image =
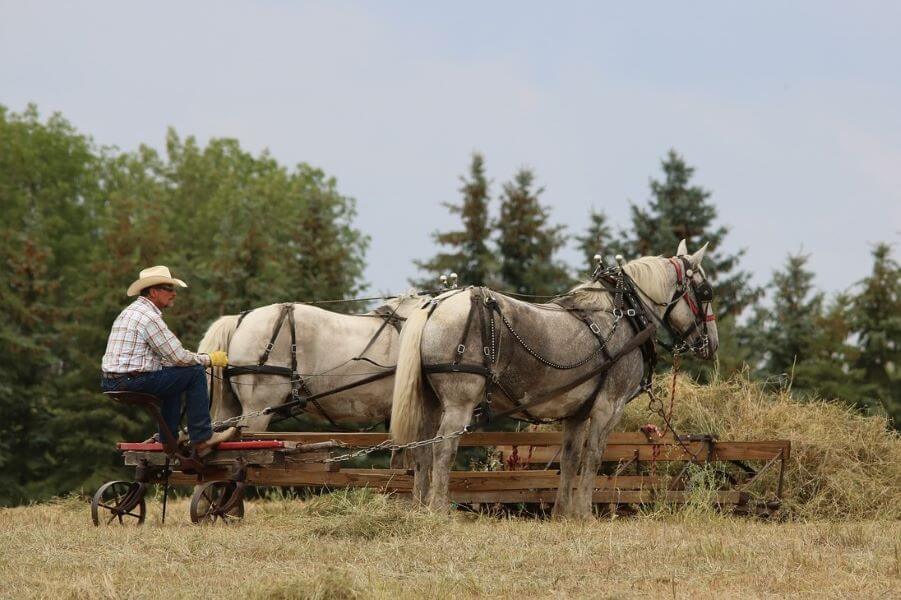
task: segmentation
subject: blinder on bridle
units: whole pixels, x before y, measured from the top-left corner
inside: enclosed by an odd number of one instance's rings
[[[713,299],[713,290],[708,280],[704,279],[701,283],[696,285],[692,282],[691,284],[695,297],[699,303],[710,303]]]

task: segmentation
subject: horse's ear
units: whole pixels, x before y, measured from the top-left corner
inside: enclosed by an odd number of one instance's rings
[[[680,242],[677,249],[675,256],[683,256],[688,254],[686,240],[683,238]]]
[[[689,261],[694,268],[698,268],[701,264],[708,246],[709,242],[703,245],[699,250],[689,257]]]

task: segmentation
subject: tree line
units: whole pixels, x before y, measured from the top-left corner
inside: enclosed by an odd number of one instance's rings
[[[118,456],[112,449],[117,441],[141,439],[153,428],[143,415],[111,404],[99,394],[99,364],[112,321],[125,304],[124,288],[145,265],[168,264],[192,286],[166,319],[189,348],[194,346],[215,317],[274,302],[356,297],[366,289],[363,272],[369,239],[356,225],[355,200],[340,193],[335,178],[305,163],[285,167],[266,152],[253,156],[232,139],[211,139],[205,146],[170,129],[162,153],[143,145],[131,152],[99,146],[58,114],[43,119],[34,105],[17,114],[0,105],[0,357],[0,506],[91,488],[119,473]],[[615,232],[602,210],[589,213],[587,229],[574,237],[586,261],[574,270],[557,257],[569,239],[563,227],[554,224],[533,170],[522,169],[494,195],[482,155],[474,155],[460,186],[461,201],[446,206],[460,220],[457,229],[433,234],[439,253],[416,262],[424,274],[418,283],[432,289],[436,275],[456,270],[464,284],[482,284],[521,294],[548,296],[564,291],[593,268],[592,256],[601,249],[607,255],[671,254],[681,238],[688,238],[689,247],[711,241],[705,268],[715,283],[722,341],[720,372],[749,368],[754,376],[791,384],[800,396],[818,394],[840,398],[866,410],[883,410],[901,420],[897,369],[901,321],[898,267],[887,245],[875,249],[873,269],[854,290],[829,300],[813,288],[804,256],[792,256],[771,282],[772,301],[765,305],[740,264],[742,252],[727,252],[727,228],[714,225],[716,211],[708,192],[692,182],[693,170],[673,151],[662,162],[662,178],[652,180],[648,205],[632,207],[630,227]],[[699,365],[688,365],[700,377],[714,376]]]
[[[141,414],[114,406],[99,395],[99,365],[112,321],[126,303],[125,288],[142,267],[166,263],[191,286],[165,318],[187,347],[195,347],[210,322],[219,316],[278,301],[354,297],[365,287],[362,274],[368,239],[354,224],[355,200],[339,194],[335,179],[304,163],[288,169],[266,153],[253,157],[232,139],[213,139],[202,148],[193,137],[182,138],[169,130],[163,154],[143,145],[132,153],[97,147],[58,114],[43,121],[34,106],[17,115],[0,106],[0,341],[0,506],[80,488],[90,489],[116,473],[118,457],[111,450],[117,441],[143,439],[153,427]]]

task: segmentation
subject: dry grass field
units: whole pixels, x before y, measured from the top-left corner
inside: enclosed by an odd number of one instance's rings
[[[791,439],[781,520],[767,522],[719,514],[707,505],[703,489],[698,489],[697,501],[681,508],[663,506],[631,517],[605,517],[589,522],[557,522],[526,518],[480,516],[461,512],[441,516],[414,509],[403,501],[366,492],[338,492],[303,502],[271,492],[268,499],[248,502],[245,522],[229,527],[190,526],[185,499],[171,503],[168,523],[159,526],[159,502],[150,502],[148,522],[143,528],[94,528],[85,498],[76,496],[45,504],[0,510],[0,598],[459,598],[480,597],[505,598],[762,598],[901,598],[901,440],[880,418],[859,416],[838,404],[823,402],[798,404],[786,392],[772,393],[742,379],[702,386],[680,379],[673,422],[680,432],[713,433],[723,440]],[[633,431],[650,419],[641,400],[631,404],[620,429]]]
[[[185,500],[174,503],[165,527],[158,524],[159,504],[151,503],[149,523],[141,528],[95,528],[90,522],[88,505],[77,498],[41,505],[0,510],[0,594],[5,598],[417,598],[482,597],[515,598],[582,597],[600,598],[779,597],[897,597],[901,586],[901,525],[896,521],[768,523],[692,509],[586,522],[556,522],[459,514],[441,516],[410,509],[404,502],[363,492],[339,493],[312,500],[274,499],[249,503],[245,522],[236,526],[190,526]]]

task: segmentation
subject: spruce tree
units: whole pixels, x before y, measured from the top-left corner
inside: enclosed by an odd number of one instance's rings
[[[812,283],[814,274],[805,268],[809,257],[802,254],[788,255],[783,271],[775,271],[768,286],[773,291],[772,306],[758,307],[748,326],[748,330],[756,332],[754,348],[762,349],[758,364],[763,374],[785,378],[791,374],[796,364],[807,357],[816,334],[817,319],[821,313],[824,297],[822,293],[814,290]]]
[[[600,254],[606,258],[606,253],[611,243],[611,229],[607,222],[607,217],[604,212],[592,209],[589,216],[589,224],[583,236],[576,236],[577,246],[584,259],[581,267],[587,270],[587,274],[593,273],[596,267],[595,255]]]
[[[539,198],[544,188],[534,189],[534,174],[531,170],[524,168],[516,173],[512,181],[504,184],[501,198],[500,215],[494,226],[499,231],[498,247],[501,258],[500,275],[506,289],[515,293],[535,295],[554,295],[566,290],[571,280],[564,266],[555,259],[555,253],[565,242],[562,226],[549,225],[549,210],[540,204]]]
[[[892,419],[896,428],[901,428],[901,374],[898,366],[901,362],[901,268],[891,255],[891,246],[881,242],[873,251],[873,269],[868,277],[859,282],[860,292],[851,299],[850,319],[852,332],[856,335],[859,355],[854,365],[863,372],[865,384],[863,392],[868,405],[882,407]]]
[[[823,310],[815,319],[815,332],[805,359],[795,365],[793,389],[798,391],[800,396],[809,395],[831,400],[841,400],[858,408],[866,408],[861,392],[863,381],[862,371],[854,366],[857,354],[856,348],[848,343],[850,333],[849,310],[849,299],[846,294],[839,293]]]
[[[681,239],[685,239],[690,250],[709,242],[703,266],[714,287],[715,305],[718,315],[737,315],[759,296],[759,291],[749,286],[750,274],[736,269],[745,250],[727,256],[723,249],[723,242],[729,230],[726,226],[715,227],[713,223],[717,216],[716,208],[710,201],[711,192],[691,183],[694,171],[675,150],[670,150],[661,165],[664,176],[662,180],[651,179],[650,184],[651,196],[647,208],[631,205],[632,231],[622,233],[628,241],[611,249],[630,257],[653,255],[672,255]]]
[[[753,318],[744,329],[748,344],[757,353],[750,359],[758,368],[758,375],[768,380],[790,384],[793,392],[798,398],[817,397],[843,400],[851,404],[859,404],[858,386],[859,372],[850,367],[855,351],[847,342],[849,331],[846,297],[839,295],[827,308],[824,293],[815,290],[813,283],[814,274],[806,268],[809,255],[798,254],[788,256],[784,270],[775,272],[769,287],[773,290],[772,305],[768,307],[758,307]]]
[[[460,216],[462,229],[445,232],[434,232],[431,237],[440,246],[447,247],[448,251],[440,252],[427,261],[414,261],[418,268],[431,275],[420,280],[410,282],[426,289],[434,288],[439,276],[454,272],[458,273],[460,285],[488,285],[496,279],[496,261],[488,245],[491,234],[489,216],[489,183],[485,175],[484,158],[480,153],[473,153],[471,160],[468,177],[461,177],[462,186],[459,190],[462,196],[462,204],[442,203],[452,214]]]

